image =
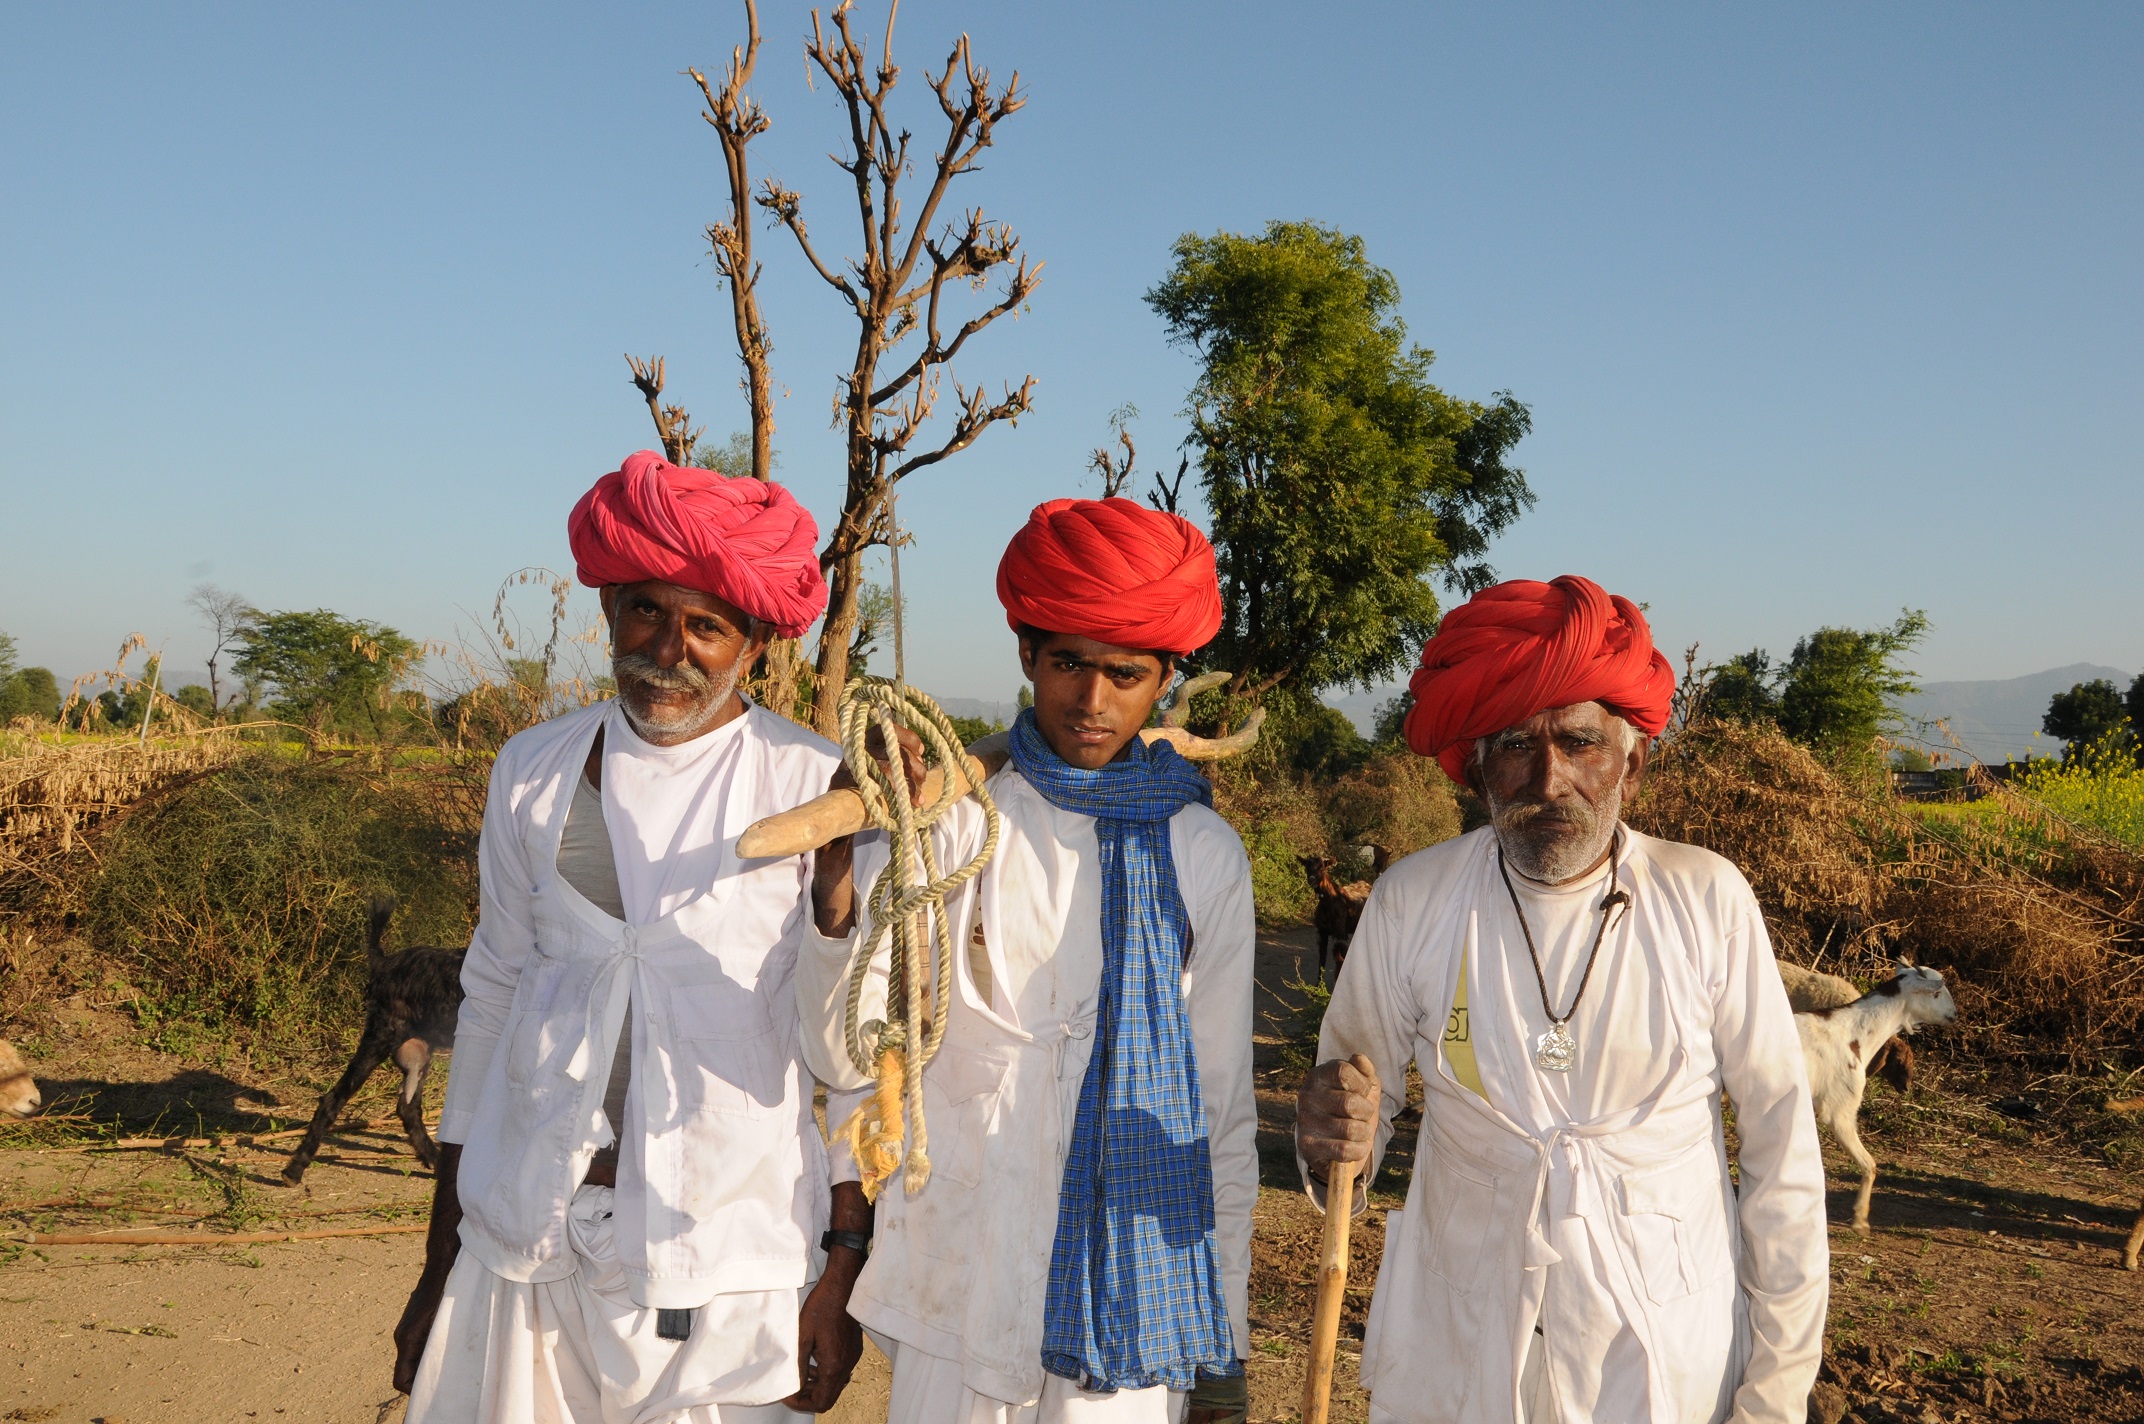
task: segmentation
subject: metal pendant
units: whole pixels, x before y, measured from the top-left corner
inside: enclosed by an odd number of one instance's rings
[[[1564,1023],[1555,1023],[1538,1041],[1534,1057],[1537,1067],[1545,1071],[1564,1073],[1570,1072],[1575,1064],[1577,1044]]]

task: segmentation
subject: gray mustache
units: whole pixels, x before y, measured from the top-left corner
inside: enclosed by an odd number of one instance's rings
[[[684,662],[668,667],[661,666],[645,654],[629,653],[613,657],[613,672],[615,679],[621,683],[631,680],[659,690],[704,693],[711,690],[712,683],[705,673],[689,663]]]

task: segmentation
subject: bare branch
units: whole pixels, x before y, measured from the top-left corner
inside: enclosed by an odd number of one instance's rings
[[[693,448],[705,427],[691,428],[688,415],[683,407],[673,404],[664,407],[660,400],[664,386],[665,359],[656,355],[645,362],[627,353],[626,357],[633,373],[632,382],[645,398],[666,456],[673,464],[683,465],[689,462]]]
[[[1035,377],[1029,374],[1017,391],[1007,388],[1004,399],[994,405],[987,405],[981,388],[963,394],[956,384],[955,392],[962,409],[948,438],[938,449],[905,461],[893,471],[891,478],[897,482],[916,470],[937,463],[966,448],[990,425],[1002,420],[1015,425],[1018,417],[1031,409]]]
[[[1121,462],[1115,461],[1108,446],[1096,447],[1090,454],[1089,466],[1102,478],[1102,499],[1118,497],[1133,477],[1136,460],[1136,448],[1129,429],[1120,425],[1116,434],[1124,452]]]
[[[770,126],[763,109],[743,91],[754,73],[760,40],[755,0],[745,0],[748,35],[747,45],[735,49],[718,91],[698,69],[688,70],[707,104],[702,118],[715,130],[723,151],[730,202],[729,220],[708,225],[706,231],[719,273],[730,284],[734,329],[751,415],[753,475],[762,481],[771,478],[774,425],[768,357],[770,345],[756,291],[761,269],[753,258],[751,220],[752,196],[746,145]]]

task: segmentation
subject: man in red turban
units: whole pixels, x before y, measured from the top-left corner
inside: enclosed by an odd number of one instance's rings
[[[619,696],[551,719],[510,739],[495,762],[480,847],[481,917],[467,954],[425,1269],[397,1331],[397,1387],[411,1390],[410,1424],[590,1424],[627,1417],[720,1417],[727,1424],[796,1424],[834,1404],[862,1348],[846,1307],[872,1219],[852,1170],[837,1174],[813,1118],[813,1088],[796,1042],[787,932],[806,884],[808,858],[739,860],[736,839],[748,824],[811,798],[840,763],[832,744],[741,697],[736,686],[771,637],[801,634],[825,605],[811,517],[780,485],[672,465],[644,450],[604,477],[576,504],[567,526],[581,581],[600,588]]]
[[[1401,1424],[1582,1420],[1800,1422],[1820,1358],[1829,1280],[1823,1174],[1799,1038],[1756,900],[1738,870],[1709,851],[1632,832],[1619,817],[1668,718],[1674,678],[1637,607],[1580,577],[1498,584],[1451,612],[1423,651],[1405,737],[1484,799],[1491,824],[1403,859],[1377,881],[1322,1026],[1318,1064],[1299,1093],[1298,1153],[1314,1196],[1336,1160],[1379,1165],[1413,1060],[1426,1084],[1422,1140],[1406,1211],[1393,1219],[1361,1369],[1375,1412]],[[1737,1108],[1739,1192],[1723,1148],[1722,1093]]]
[[[958,945],[941,1049],[923,1071],[931,1174],[918,1190],[880,1193],[881,1240],[852,1297],[855,1316],[894,1347],[890,1424],[1154,1424],[1242,1419],[1249,1246],[1259,1176],[1250,1050],[1255,930],[1247,858],[1237,834],[1211,808],[1210,784],[1168,744],[1139,738],[1183,657],[1212,639],[1222,619],[1212,546],[1190,522],[1122,499],[1051,501],[1035,509],[1002,557],[997,585],[1034,698],[1009,732],[1009,760],[987,785],[1000,817],[997,853],[945,906]],[[812,893],[814,928],[797,960],[807,1059],[835,1093],[830,1123],[865,1085],[844,1045],[850,962],[872,916],[871,885],[888,860],[882,837],[822,847]],[[978,802],[966,799],[935,824],[939,866],[962,865],[979,851],[987,830]],[[856,1012],[885,1019],[883,957]]]

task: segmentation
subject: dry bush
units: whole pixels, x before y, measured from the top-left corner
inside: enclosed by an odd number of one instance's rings
[[[458,811],[457,767],[380,750],[361,756],[299,757],[283,749],[261,749],[137,809],[102,838],[97,869],[83,893],[82,928],[142,994],[135,1011],[152,1030],[171,1023],[214,1030],[243,1028],[253,1044],[306,1049],[354,1030],[362,1013],[365,899],[385,891],[399,899],[396,935],[407,943],[466,944],[476,911],[475,842],[479,819]]]
[[[19,911],[66,880],[65,864],[74,853],[86,850],[93,833],[110,819],[150,797],[225,765],[243,750],[239,728],[222,728],[171,738],[152,737],[144,747],[133,735],[103,736],[59,734],[44,726],[35,734],[13,730],[0,734],[0,904]]]
[[[1324,791],[1324,811],[1333,841],[1328,852],[1343,862],[1351,879],[1357,867],[1348,860],[1355,847],[1374,844],[1385,848],[1394,860],[1460,834],[1462,820],[1454,786],[1434,760],[1405,750],[1383,751]]]
[[[1950,972],[1961,1010],[1960,1034],[1975,1050],[2061,1058],[2078,1067],[2135,1044],[2144,1007],[2144,858],[2109,845],[2087,843],[2032,802],[1997,788],[1971,806],[1914,806],[1894,800],[1883,787],[1846,781],[1773,729],[1699,720],[1665,744],[1629,820],[1639,831],[1708,847],[1733,861],[1751,880],[1781,956],[1869,982],[1900,952]]]

